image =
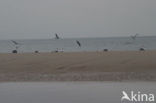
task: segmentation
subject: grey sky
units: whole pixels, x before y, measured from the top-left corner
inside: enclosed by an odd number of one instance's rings
[[[142,35],[156,35],[156,0],[0,0],[0,39],[12,39],[17,38],[17,39],[21,38],[25,39],[26,38],[48,38],[52,37],[55,32],[60,34],[61,36],[66,37],[93,37],[124,36],[128,36],[136,33],[140,33]]]

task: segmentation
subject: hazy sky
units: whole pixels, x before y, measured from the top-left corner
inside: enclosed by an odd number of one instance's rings
[[[156,35],[156,0],[0,0],[0,39],[11,39],[18,38],[16,39],[23,38],[21,39],[30,38],[52,38],[55,33],[59,33],[63,37],[97,37],[120,36],[127,36],[138,33],[142,35]]]

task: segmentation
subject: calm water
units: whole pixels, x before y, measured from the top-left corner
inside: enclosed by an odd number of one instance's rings
[[[121,103],[121,98],[122,96],[122,91],[126,91],[129,96],[131,91],[134,91],[134,93],[138,93],[139,91],[143,94],[152,94],[156,95],[156,83],[150,82],[124,82],[126,83],[105,82],[101,83],[97,82],[78,82],[74,83],[70,82],[68,83],[66,82],[62,83],[57,82],[53,82],[51,83],[0,83],[0,103]],[[133,102],[124,101],[126,102],[122,102],[123,103],[131,103]],[[139,103],[145,103],[143,102],[136,102]],[[154,102],[149,102],[152,103],[156,103]]]
[[[82,51],[102,51],[103,49],[116,50],[124,51],[125,50],[139,50],[139,48],[144,48],[148,50],[152,50],[156,49],[156,37],[139,37],[134,40],[132,38],[128,37],[117,37],[115,38],[90,38],[64,39],[57,40],[53,39],[34,40],[15,40],[21,45],[17,45],[19,46],[18,51],[21,52],[33,52],[37,50],[41,52],[49,52],[57,50],[62,51],[62,50],[67,52]],[[15,44],[10,41],[12,40],[0,40],[0,52],[3,53],[10,52],[16,48]],[[80,47],[77,45],[76,40],[80,41],[80,42],[82,46]]]

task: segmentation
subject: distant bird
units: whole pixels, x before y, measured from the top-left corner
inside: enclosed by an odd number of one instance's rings
[[[60,39],[60,38],[56,32],[55,35],[55,39]]]
[[[13,50],[12,53],[16,54],[17,52],[18,54],[17,50]]]
[[[136,38],[139,34],[134,34],[136,35],[132,35],[131,37],[134,41]]]
[[[19,45],[19,43],[15,42],[17,41],[11,40],[13,44],[14,42],[15,45]]]
[[[35,53],[39,53],[40,52],[36,50]]]
[[[76,42],[77,43],[80,48],[81,46],[81,44],[77,39]]]
[[[13,40],[10,41],[14,44],[15,44],[17,50],[19,48],[21,44]]]
[[[105,52],[106,52],[109,50],[107,49],[102,50]]]
[[[58,47],[55,51],[55,53],[58,53],[59,52]]]
[[[143,48],[138,49],[141,51],[145,51],[145,49]]]

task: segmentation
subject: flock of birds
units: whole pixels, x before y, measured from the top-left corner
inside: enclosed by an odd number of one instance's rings
[[[81,47],[81,45],[80,41],[76,40],[77,45],[80,47]],[[55,39],[60,39],[60,38],[56,32],[55,35]]]
[[[18,52],[18,48],[22,45],[21,44],[14,40],[11,40],[11,41],[15,46],[15,50],[12,51],[12,53],[17,53]],[[56,32],[55,34],[55,38],[56,40],[60,39],[60,38]],[[80,41],[76,40],[77,45],[80,47],[81,47],[81,45]],[[38,53],[40,51],[35,51],[35,53]],[[58,52],[58,50],[57,50],[54,52]]]
[[[18,48],[22,45],[16,41],[12,40],[11,41],[15,46],[16,49],[11,52],[13,53],[17,53],[18,52]],[[132,40],[135,40],[139,34],[136,34],[131,36]],[[59,36],[56,32],[55,34],[55,39],[57,40],[61,38]],[[80,48],[82,46],[81,42],[77,40],[76,41],[77,44]],[[144,48],[140,48],[140,51],[144,51]],[[108,51],[108,49],[104,49],[103,51]],[[40,51],[35,51],[35,53],[38,53]],[[58,50],[55,51],[58,52]]]

